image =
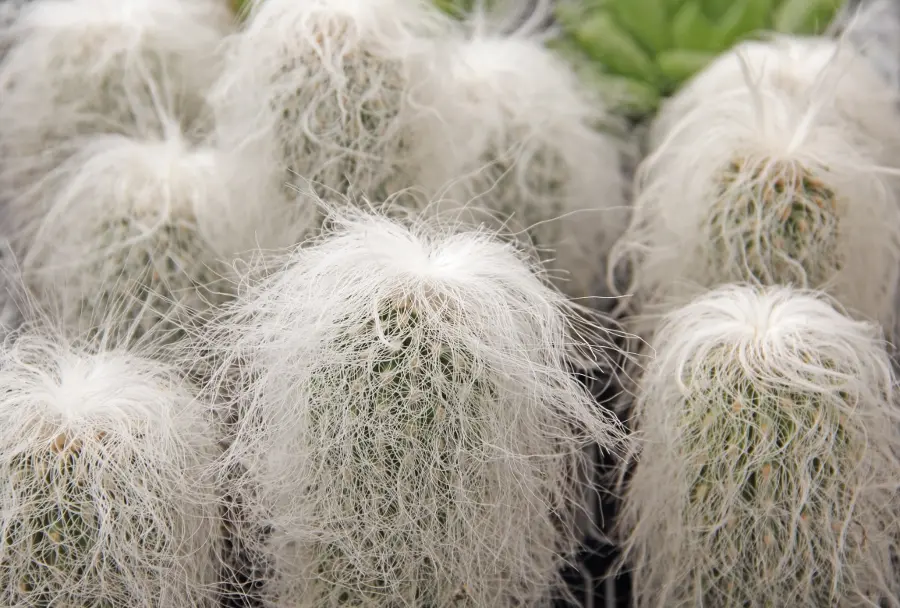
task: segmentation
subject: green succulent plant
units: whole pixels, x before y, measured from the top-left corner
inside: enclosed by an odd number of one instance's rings
[[[561,0],[555,13],[563,34],[551,43],[569,58],[583,76],[604,89],[617,91],[621,110],[632,115],[644,115],[654,112],[661,100],[675,92],[680,85],[736,43],[762,31],[807,35],[822,34],[840,8],[844,0]]]

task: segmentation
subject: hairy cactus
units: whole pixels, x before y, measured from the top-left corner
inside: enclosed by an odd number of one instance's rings
[[[900,136],[896,95],[848,45],[823,39],[786,39],[763,43],[748,43],[716,61],[665,106],[650,131],[651,152],[641,168],[631,225],[613,249],[611,269],[628,268],[630,281],[621,292],[636,293],[638,309],[691,295],[697,290],[737,281],[826,289],[851,311],[892,326],[900,253],[900,217],[896,173]]]
[[[264,593],[271,606],[316,607],[408,605],[425,606],[546,606],[559,589],[559,567],[577,546],[575,519],[584,507],[583,479],[591,462],[584,448],[593,441],[609,449],[622,434],[564,367],[572,334],[562,297],[543,285],[515,248],[479,233],[446,233],[429,224],[409,228],[378,216],[341,216],[334,232],[292,254],[282,269],[256,287],[212,329],[213,344],[220,344],[222,371],[235,365],[244,375],[233,398],[240,417],[225,461],[241,464],[246,473],[233,483],[246,512],[238,535],[272,571]],[[258,535],[264,523],[270,534]]]
[[[191,145],[174,127],[167,137],[159,140],[142,140],[120,136],[100,136],[91,139],[51,175],[37,201],[19,201],[9,211],[16,249],[23,251],[21,265],[24,279],[42,306],[53,309],[67,329],[76,335],[99,328],[111,343],[124,344],[133,341],[176,341],[190,324],[202,321],[208,311],[232,297],[233,283],[227,280],[233,259],[258,247],[277,248],[293,244],[297,238],[292,229],[297,225],[291,208],[279,207],[266,199],[234,200],[231,196],[229,170],[217,148]]]
[[[0,353],[0,377],[5,388],[0,413],[0,604],[18,608],[55,608],[65,606],[93,608],[139,607],[212,608],[220,547],[216,518],[217,499],[209,469],[219,450],[212,429],[205,419],[206,411],[172,368],[125,352],[73,346],[29,327]]]
[[[762,288],[727,286],[703,296],[665,317],[653,343],[658,353],[642,379],[635,412],[635,427],[643,438],[639,460],[625,496],[621,527],[628,561],[633,568],[636,606],[695,606],[875,606],[897,594],[900,581],[893,563],[900,515],[897,445],[900,429],[890,360],[873,325],[852,320],[833,308],[828,299],[784,287]]]
[[[167,116],[176,115],[186,132],[209,128],[209,111],[204,97],[218,70],[217,48],[233,22],[222,0],[35,0],[22,7],[18,17],[0,35],[12,44],[0,69],[0,148],[4,161],[0,184],[5,196],[13,196],[41,177],[71,151],[78,137],[100,133],[161,137]]]
[[[305,191],[310,190],[327,199],[346,195],[381,200],[409,183],[393,183],[406,148],[403,112],[407,105],[410,58],[450,21],[424,0],[344,0],[334,1],[254,0],[247,5],[247,19],[243,30],[230,41],[225,71],[214,92],[218,137],[223,144],[267,159],[272,169],[259,178]]]
[[[637,115],[650,115],[664,98],[675,93],[684,82],[738,42],[763,31],[803,35],[817,34],[825,31],[844,0],[595,0],[584,2],[577,0],[559,0],[557,15],[563,34],[555,43],[589,79],[600,82],[604,88],[619,90],[612,96],[624,102],[621,109]]]
[[[418,166],[413,182],[447,205],[464,206],[477,222],[500,223],[536,249],[559,287],[572,297],[592,297],[601,292],[603,259],[628,220],[625,205],[626,184],[622,171],[627,147],[614,132],[615,123],[575,77],[568,65],[544,47],[539,37],[528,31],[499,34],[461,29],[438,45],[416,92],[417,104],[432,110],[419,124],[414,158]]]

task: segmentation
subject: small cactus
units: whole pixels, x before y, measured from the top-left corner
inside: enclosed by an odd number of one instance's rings
[[[900,114],[886,85],[845,42],[820,39],[781,39],[764,43],[747,43],[717,60],[664,106],[650,131],[650,153],[640,170],[631,225],[612,250],[610,271],[630,275],[618,292],[637,294],[632,304],[637,310],[676,304],[706,288],[743,280],[764,285],[780,284],[827,290],[852,312],[891,326],[895,315],[894,297],[900,265],[900,210],[896,180],[893,176],[900,153]]]
[[[72,345],[29,326],[4,346],[0,359],[0,376],[5,390],[0,409],[3,430],[0,441],[0,601],[4,606],[38,608],[81,607],[98,608],[171,606],[175,608],[214,608],[212,592],[219,560],[219,533],[214,519],[218,502],[209,472],[217,451],[216,437],[205,419],[205,410],[172,369],[136,355]]]
[[[192,145],[173,127],[166,139],[146,140],[117,136],[93,137],[56,171],[33,205],[16,204],[8,210],[14,244],[22,252],[21,269],[25,282],[43,307],[53,309],[66,328],[75,335],[100,330],[110,343],[125,344],[132,341],[175,342],[184,336],[186,326],[203,321],[209,311],[233,296],[234,286],[229,279],[233,259],[260,246],[275,248],[293,244],[296,239],[292,209],[271,205],[269,200],[233,200],[228,187],[234,182],[218,148]]]
[[[393,183],[407,147],[404,112],[407,107],[410,57],[446,26],[441,14],[424,0],[346,0],[334,1],[252,0],[245,8],[248,12],[243,30],[230,41],[225,71],[214,91],[218,137],[224,144],[267,159],[272,169],[263,178],[329,199],[346,195],[382,200],[395,190],[409,185]]]
[[[515,248],[478,233],[446,233],[429,223],[411,227],[376,216],[340,216],[332,233],[292,254],[282,269],[257,286],[210,332],[214,344],[220,344],[222,371],[235,364],[245,376],[232,398],[240,413],[226,461],[240,463],[247,472],[234,484],[245,508],[242,538],[272,571],[264,593],[271,605],[315,608],[354,606],[543,606],[560,587],[559,568],[577,545],[574,522],[583,507],[580,480],[590,465],[585,447],[593,440],[608,449],[617,444],[622,434],[563,367],[571,339],[563,297],[543,285]],[[264,524],[272,526],[269,535],[258,536]]]
[[[566,63],[544,48],[540,38],[527,30],[501,34],[477,30],[469,34],[462,27],[434,48],[434,58],[416,93],[417,104],[432,110],[417,126],[419,137],[413,151],[417,170],[413,182],[444,203],[438,207],[442,212],[450,206],[465,207],[475,221],[499,224],[537,250],[558,287],[571,297],[584,298],[602,294],[602,265],[609,248],[628,222],[625,206],[626,185],[623,170],[628,146],[615,132],[616,123],[578,81]]]
[[[900,518],[897,446],[900,434],[891,363],[875,326],[848,318],[823,297],[785,287],[764,288],[726,286],[700,297],[665,317],[653,342],[658,354],[643,376],[635,410],[635,428],[643,437],[639,459],[627,490],[620,527],[633,573],[636,606],[792,606],[803,607],[875,605],[896,594],[900,580],[892,563]]]
[[[161,136],[166,124],[160,117],[175,115],[186,132],[208,129],[210,117],[205,95],[218,69],[217,47],[232,26],[229,12],[220,0],[33,0],[22,8],[17,18],[0,33],[0,39],[11,41],[0,72],[0,150],[5,158],[0,184],[5,196],[14,197],[40,179],[78,146],[72,141],[87,134],[126,134],[134,136]]]

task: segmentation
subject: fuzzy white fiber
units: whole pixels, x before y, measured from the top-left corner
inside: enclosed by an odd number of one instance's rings
[[[13,43],[0,68],[0,148],[4,161],[2,188],[6,192],[41,175],[68,151],[71,140],[85,134],[108,133],[158,136],[163,126],[160,114],[175,114],[187,130],[209,129],[209,108],[204,96],[219,70],[218,48],[226,34],[233,29],[233,16],[222,0],[35,0],[22,7],[18,17],[0,35]]]
[[[893,0],[847,1],[831,29],[838,29],[840,34],[851,42],[893,88],[900,90],[900,5]]]
[[[891,325],[894,314],[893,300],[900,267],[900,213],[897,176],[900,159],[900,119],[897,96],[845,40],[777,38],[766,41],[745,43],[719,58],[665,105],[650,133],[651,153],[640,166],[632,223],[613,250],[610,269],[629,268],[631,283],[621,291],[638,296],[639,308],[671,297],[676,303],[700,289],[738,280],[826,289],[854,313]]]
[[[163,139],[139,139],[118,135],[94,136],[29,195],[12,201],[7,212],[14,246],[21,257],[21,273],[38,302],[54,308],[66,327],[77,335],[97,327],[118,340],[169,340],[180,336],[185,323],[202,318],[204,312],[226,301],[233,294],[233,283],[228,280],[234,260],[259,248],[277,249],[294,244],[303,229],[295,209],[263,196],[236,200],[229,190],[242,173],[256,169],[252,164],[235,169],[227,156],[214,146],[192,145],[173,123]]]
[[[632,568],[637,607],[740,606],[818,608],[824,606],[899,606],[900,577],[893,562],[900,533],[900,463],[896,451],[900,441],[900,416],[890,362],[875,325],[850,319],[819,293],[784,287],[760,288],[739,285],[718,288],[667,315],[653,343],[658,353],[642,379],[634,420],[641,452],[625,497],[621,525],[626,559]]]
[[[406,225],[377,216],[344,210],[321,240],[292,252],[280,270],[250,290],[209,334],[221,357],[219,384],[237,368],[240,381],[233,402],[240,416],[225,461],[246,471],[232,486],[246,510],[237,536],[272,569],[264,591],[267,605],[281,607],[408,606],[549,606],[564,558],[578,547],[574,523],[584,504],[583,480],[591,464],[585,447],[596,442],[606,450],[619,446],[622,431],[566,370],[567,349],[574,335],[565,299],[538,279],[522,254],[486,233],[451,230],[421,219]],[[270,526],[271,534],[258,536],[261,527]],[[598,333],[598,327],[585,325],[583,331]]]
[[[410,60],[451,22],[427,0],[252,0],[246,25],[227,45],[226,69],[212,96],[216,112],[218,138],[225,146],[267,159],[272,169],[260,179],[314,192],[323,197],[350,195],[380,200],[411,184],[400,182],[397,176],[408,146],[405,133]]]
[[[452,204],[467,204],[477,221],[500,221],[539,249],[558,286],[572,297],[595,296],[602,292],[604,259],[614,240],[624,230],[627,220],[622,141],[600,128],[615,126],[597,99],[593,99],[564,60],[546,48],[530,21],[509,34],[498,34],[475,16],[471,25],[437,44],[429,61],[420,64],[422,86],[415,91],[416,104],[430,109],[429,116],[419,127],[415,185]],[[479,217],[481,208],[489,213]]]
[[[14,608],[82,607],[87,608],[160,608],[212,608],[219,557],[220,531],[216,521],[218,500],[210,467],[219,452],[213,430],[205,418],[207,411],[173,369],[134,354],[97,348],[86,349],[35,328],[28,328],[0,348],[0,383],[4,387],[0,408],[0,604]]]

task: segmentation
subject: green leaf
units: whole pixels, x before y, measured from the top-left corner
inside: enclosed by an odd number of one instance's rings
[[[746,36],[767,28],[768,22],[773,9],[773,0],[733,0],[728,10],[718,23],[718,29],[716,42],[720,49],[724,50],[729,48]]]
[[[633,36],[644,48],[653,52],[658,52],[671,47],[671,42],[664,0],[616,0],[611,8],[619,24]]]
[[[807,34],[819,34],[828,26],[841,4],[841,0],[784,0],[780,6],[774,11],[773,26],[776,31],[784,33]]]
[[[622,75],[631,76],[650,82],[657,82],[658,76],[653,60],[629,35],[620,29],[608,13],[596,13],[578,27],[574,32],[574,39],[591,58],[600,63],[609,71]]]
[[[718,54],[714,52],[676,49],[660,53],[657,58],[658,65],[663,75],[672,83],[676,85],[682,83],[707,66]]]
[[[637,116],[642,116],[653,113],[657,108],[661,99],[661,94],[657,87],[646,83],[621,76],[617,76],[606,74],[595,74],[589,84],[594,86],[598,91],[616,111],[624,115]]]
[[[672,26],[673,39],[675,47],[681,49],[709,51],[715,51],[720,50],[716,44],[717,33],[714,25],[706,18],[698,1],[693,0],[684,4],[674,16]]]
[[[712,20],[717,22],[729,11],[733,8],[735,4],[740,4],[740,0],[704,0],[703,3],[704,14]]]

